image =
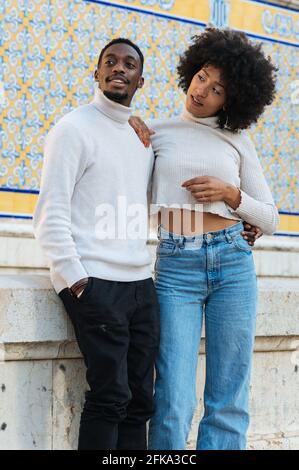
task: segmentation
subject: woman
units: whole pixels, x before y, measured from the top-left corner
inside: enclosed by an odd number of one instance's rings
[[[269,58],[265,58],[260,45],[253,45],[242,32],[208,28],[200,35],[194,37],[193,43],[181,58],[178,68],[179,84],[187,95],[185,108],[181,117],[151,122],[153,130],[152,145],[157,158],[153,177],[152,202],[160,213],[159,242],[155,267],[156,285],[160,306],[161,337],[159,354],[156,363],[155,403],[156,411],[149,428],[149,449],[184,449],[196,404],[196,373],[203,316],[205,320],[206,376],[204,398],[204,414],[199,427],[196,449],[244,449],[246,445],[246,434],[249,422],[248,395],[255,329],[257,286],[251,246],[241,237],[243,219],[268,234],[275,232],[278,224],[278,213],[266,181],[253,144],[244,130],[258,119],[264,110],[274,99],[276,70]],[[140,120],[133,119],[134,126],[141,139],[146,140],[149,133]]]

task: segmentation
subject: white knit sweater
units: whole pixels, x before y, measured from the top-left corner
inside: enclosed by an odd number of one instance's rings
[[[217,124],[217,117],[201,118],[196,118],[185,109],[180,117],[162,120],[153,120],[148,122],[149,127],[153,128],[156,132],[152,139],[152,144],[156,159],[153,178],[152,195],[152,214],[162,207],[189,205],[190,209],[214,213],[229,219],[243,220],[259,227],[266,234],[273,234],[277,228],[279,219],[277,210],[267,183],[253,143],[245,131],[235,134],[227,130],[221,130]],[[223,201],[199,204],[188,190],[180,186],[183,182],[197,176],[212,176],[217,177],[241,189],[241,202],[236,211]]]
[[[69,287],[82,278],[90,276],[119,281],[136,281],[151,277],[151,257],[146,245],[147,237],[147,227],[142,227],[142,233],[135,235],[126,230],[133,219],[138,208],[143,209],[143,224],[147,225],[147,191],[151,177],[154,158],[151,149],[145,149],[128,122],[132,109],[108,100],[98,89],[94,99],[90,104],[78,108],[65,116],[52,128],[46,140],[40,193],[33,220],[35,235],[46,255],[49,261],[52,282],[57,293],[65,287]],[[112,234],[107,238],[103,237],[101,220],[106,221],[107,229]],[[107,216],[103,213],[107,210]]]

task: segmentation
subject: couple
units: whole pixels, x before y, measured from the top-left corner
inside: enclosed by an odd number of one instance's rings
[[[178,71],[180,85],[187,95],[185,109],[180,117],[150,122],[148,127],[138,118],[131,116],[130,104],[137,89],[143,86],[143,56],[138,46],[126,39],[114,39],[101,50],[95,75],[97,86],[94,100],[64,116],[47,135],[40,193],[34,216],[35,235],[49,260],[52,283],[73,323],[77,340],[87,368],[87,381],[89,385],[80,422],[78,449],[127,450],[151,449],[158,450],[184,449],[196,403],[196,371],[203,316],[206,330],[206,379],[204,397],[205,412],[199,427],[197,449],[245,449],[248,424],[248,395],[255,326],[257,287],[251,246],[261,233],[272,234],[278,225],[278,214],[253,145],[246,133],[240,131],[255,122],[274,98],[276,68],[264,56],[259,45],[254,45],[240,32],[208,28],[198,36],[180,59]],[[146,237],[125,236],[110,229],[138,207],[148,207],[150,194],[153,211],[159,220],[157,257],[155,267],[155,287],[151,277],[151,258],[146,246]],[[117,221],[101,216],[118,206]],[[119,195],[126,200],[126,207],[119,208]],[[153,397],[154,363],[156,368],[155,393]],[[147,442],[146,424],[151,417]]]

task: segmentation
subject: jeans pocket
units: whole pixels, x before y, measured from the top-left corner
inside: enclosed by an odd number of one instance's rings
[[[161,257],[159,258],[171,256],[175,254],[176,249],[176,245],[173,241],[169,240],[161,239],[157,247],[157,252],[156,250],[157,257]]]
[[[232,240],[235,247],[240,251],[250,253],[252,252],[252,247],[248,244],[247,240],[245,240],[241,234],[237,234]]]

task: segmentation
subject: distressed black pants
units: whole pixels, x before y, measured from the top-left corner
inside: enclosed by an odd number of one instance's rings
[[[87,368],[86,378],[90,389],[86,394],[80,424],[78,449],[115,450],[133,450],[146,449],[146,423],[153,414],[153,386],[154,364],[159,344],[159,309],[154,284],[151,278],[142,281],[126,282],[109,281],[89,276],[88,285],[79,299],[73,297],[68,288],[63,289],[59,295],[73,324],[77,340]]]

